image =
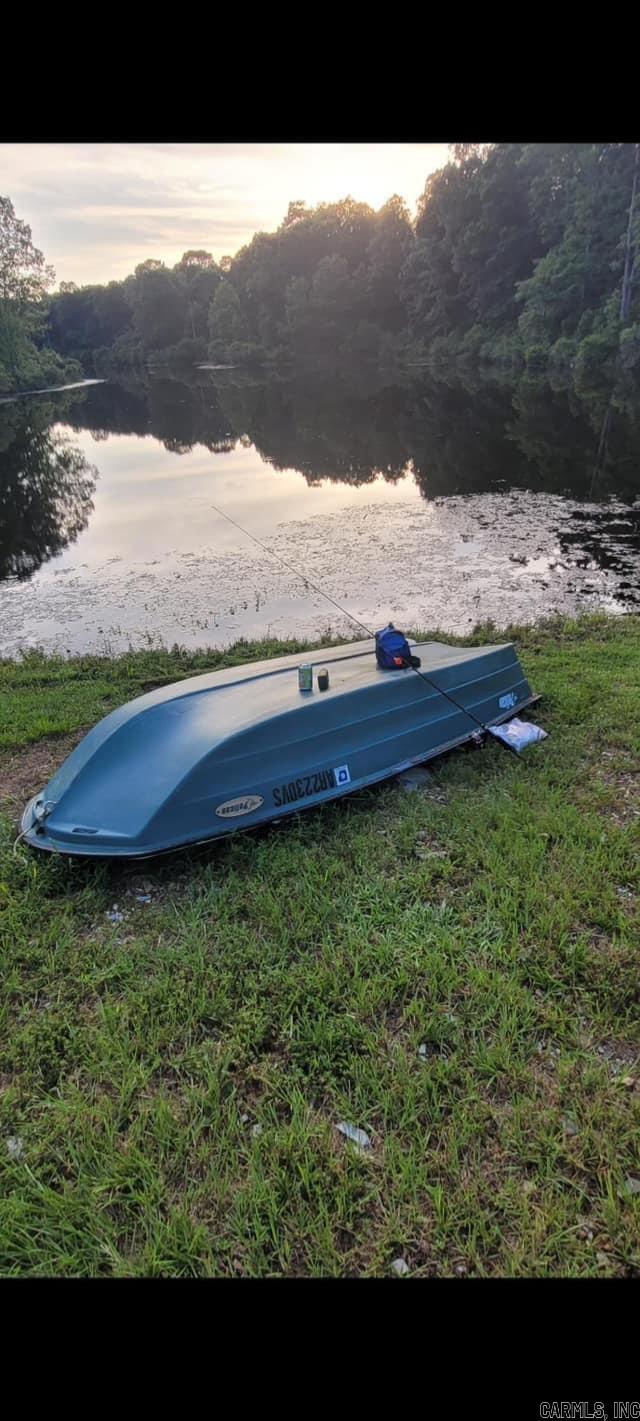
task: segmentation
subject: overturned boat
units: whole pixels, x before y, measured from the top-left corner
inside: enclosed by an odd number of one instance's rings
[[[85,736],[44,789],[29,801],[22,817],[21,836],[34,847],[59,853],[101,857],[145,857],[224,836],[238,829],[250,828],[368,786],[477,737],[480,731],[510,718],[534,699],[512,644],[462,649],[434,642],[412,644],[422,668],[387,672],[377,665],[373,640],[313,652],[316,675],[310,692],[299,689],[300,655],[289,655],[192,677],[143,695],[109,714]]]

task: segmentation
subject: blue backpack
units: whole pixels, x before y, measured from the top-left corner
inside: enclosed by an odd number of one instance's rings
[[[416,668],[420,666],[420,659],[412,655],[409,644],[403,633],[395,629],[390,622],[387,627],[375,634],[376,659],[380,668],[386,670],[398,670],[410,667]]]

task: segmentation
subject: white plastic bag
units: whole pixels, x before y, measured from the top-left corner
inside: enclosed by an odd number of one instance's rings
[[[516,752],[520,753],[528,746],[547,738],[547,733],[540,727],[530,722],[526,722],[514,716],[508,723],[489,727],[490,733]]]

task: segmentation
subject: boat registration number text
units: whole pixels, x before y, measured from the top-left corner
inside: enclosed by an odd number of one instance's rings
[[[273,791],[273,798],[275,806],[280,807],[334,788],[350,783],[351,778],[348,766],[341,766],[334,769],[325,769],[296,779],[275,787]]]

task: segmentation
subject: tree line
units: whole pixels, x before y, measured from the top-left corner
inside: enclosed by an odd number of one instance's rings
[[[377,211],[351,198],[312,207],[293,201],[276,233],[259,233],[235,255],[216,262],[206,250],[189,251],[172,267],[155,260],[144,261],[123,281],[80,287],[67,282],[49,296],[43,257],[27,288],[3,283],[3,274],[11,265],[11,243],[0,242],[0,381],[13,378],[6,332],[26,331],[32,348],[102,374],[138,363],[271,363],[338,366],[342,362],[439,366],[451,362],[531,371],[551,370],[586,388],[605,371],[632,372],[640,365],[640,196],[639,145],[627,143],[452,145],[449,163],[428,178],[413,222],[403,199],[395,195]]]

